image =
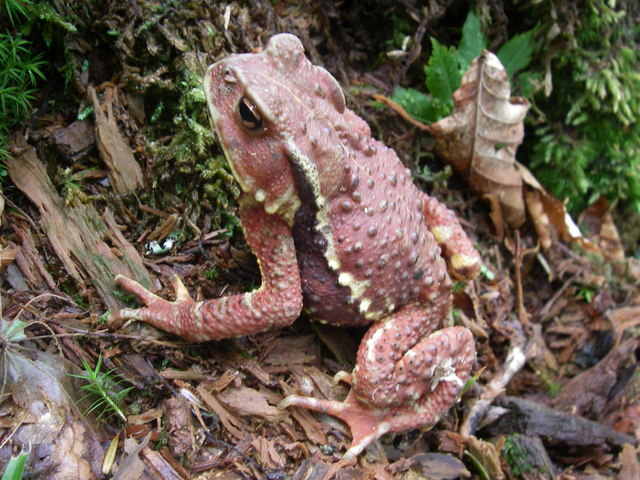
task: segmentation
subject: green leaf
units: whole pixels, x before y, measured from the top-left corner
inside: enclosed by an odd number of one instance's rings
[[[8,17],[12,26],[15,26],[15,21],[16,23],[18,17],[21,16],[28,18],[29,16],[26,6],[31,6],[31,0],[4,0],[5,10]]]
[[[390,99],[402,106],[407,112],[411,116],[424,123],[432,123],[444,117],[450,113],[450,107],[447,105],[422,92],[412,89],[396,88]]]
[[[436,39],[431,38],[432,46],[432,54],[426,67],[425,66],[426,84],[429,91],[433,95],[434,99],[444,104],[452,104],[452,94],[460,85],[462,74],[458,67],[458,55],[454,48],[441,45]]]
[[[511,77],[518,71],[528,66],[531,60],[534,46],[531,40],[536,28],[514,36],[501,47],[497,54],[507,73]]]
[[[6,466],[3,474],[0,480],[18,480],[22,479],[24,467],[26,461],[30,454],[30,449],[23,452],[14,457],[12,456]]]
[[[469,11],[462,30],[462,37],[457,52],[461,71],[466,71],[476,57],[481,54],[483,50],[487,48],[486,39],[482,30],[480,19],[471,11]]]
[[[24,329],[28,324],[18,319],[15,319],[9,322],[9,321],[0,320],[0,335],[4,340],[6,342],[17,342],[26,339],[26,335],[24,333]]]
[[[518,75],[516,81],[518,88],[519,92],[518,94],[526,98],[531,99],[536,92],[542,88],[542,83],[544,80],[544,74],[541,72],[525,71]]]

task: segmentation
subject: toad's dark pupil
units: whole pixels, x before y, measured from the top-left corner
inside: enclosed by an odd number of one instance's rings
[[[243,97],[240,101],[238,106],[240,118],[243,126],[250,130],[258,130],[262,128],[262,121],[258,113],[255,105],[245,98]]]

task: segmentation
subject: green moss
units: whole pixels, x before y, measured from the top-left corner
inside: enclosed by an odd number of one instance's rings
[[[620,201],[631,206],[636,212],[640,212],[640,101],[640,58],[637,53],[640,30],[625,11],[626,2],[615,3],[604,0],[582,0],[576,6],[581,15],[572,14],[573,9],[548,2],[541,2],[538,13],[543,9],[554,10],[567,25],[549,24],[547,30],[560,27],[562,32],[554,39],[539,46],[539,54],[547,56],[549,79],[553,90],[548,98],[540,94],[532,98],[537,115],[533,122],[536,126],[527,143],[533,145],[531,163],[534,172],[547,188],[560,200],[568,199],[569,210],[576,214],[603,195],[614,201]]]
[[[239,190],[223,156],[219,151],[208,120],[206,102],[202,85],[202,76],[185,68],[170,95],[177,96],[177,102],[165,101],[166,92],[156,92],[159,99],[153,114],[159,125],[157,135],[162,135],[170,126],[171,140],[165,145],[155,141],[150,142],[149,148],[157,164],[156,187],[166,191],[168,187],[180,196],[189,198],[188,207],[195,218],[205,211],[213,228],[234,228],[228,213],[235,205]]]
[[[520,434],[515,434],[506,438],[502,449],[502,453],[505,459],[510,466],[514,475],[518,477],[524,474],[532,472],[535,468],[527,461],[527,457],[526,453],[515,439],[521,436]]]

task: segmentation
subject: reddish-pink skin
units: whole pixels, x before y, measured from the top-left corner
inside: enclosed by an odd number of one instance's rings
[[[470,374],[476,356],[471,332],[461,327],[438,328],[451,310],[451,281],[446,269],[459,279],[472,279],[478,272],[482,261],[451,211],[416,188],[393,150],[371,138],[368,125],[345,106],[342,91],[333,76],[308,61],[298,39],[290,35],[274,36],[263,51],[256,54],[233,55],[211,66],[204,83],[213,124],[228,160],[242,188],[240,217],[248,243],[261,265],[262,287],[254,292],[194,303],[178,280],[174,280],[177,302],[164,301],[129,279],[119,276],[116,283],[137,296],[146,306],[140,309],[125,309],[112,313],[111,319],[134,318],[197,342],[255,333],[293,322],[303,308],[315,319],[344,326],[374,323],[361,342],[352,378],[352,391],[344,403],[289,395],[282,406],[300,406],[333,414],[347,422],[353,431],[353,442],[346,456],[354,456],[382,434],[432,426],[453,403]],[[237,109],[243,98],[251,103],[261,122],[261,129],[248,129]]]

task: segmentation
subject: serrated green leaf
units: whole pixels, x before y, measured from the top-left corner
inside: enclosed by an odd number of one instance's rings
[[[454,48],[441,45],[436,39],[431,38],[432,46],[432,54],[425,69],[427,87],[434,99],[444,104],[452,103],[451,97],[453,93],[460,85],[462,74],[458,67],[458,55]]]
[[[465,72],[476,57],[481,54],[483,50],[487,48],[486,39],[482,30],[480,19],[470,10],[462,29],[462,37],[457,51],[460,70]]]
[[[501,47],[497,54],[507,73],[511,77],[518,71],[528,66],[531,60],[534,47],[532,37],[535,32],[535,28],[525,32],[514,36]]]

